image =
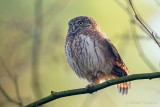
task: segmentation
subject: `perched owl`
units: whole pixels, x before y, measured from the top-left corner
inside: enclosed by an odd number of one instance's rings
[[[129,75],[128,69],[122,60],[117,50],[112,43],[103,32],[101,32],[100,28],[94,19],[90,17],[84,16],[80,16],[70,20],[68,24],[69,27],[67,36],[66,38],[65,51],[67,58],[67,60],[70,66],[80,78],[86,79],[87,81],[91,83],[87,86],[87,88],[101,83],[108,80]],[[116,85],[119,93],[123,94],[127,94],[128,93],[128,89],[131,87],[130,82],[124,82],[126,83],[121,83]]]

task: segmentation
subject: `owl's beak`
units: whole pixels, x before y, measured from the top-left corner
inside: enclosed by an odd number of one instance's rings
[[[75,30],[75,26],[73,24],[72,30],[74,31]]]

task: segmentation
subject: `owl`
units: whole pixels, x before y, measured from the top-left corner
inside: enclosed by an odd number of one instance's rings
[[[97,23],[93,18],[86,16],[80,16],[74,18],[69,21],[68,25],[69,27],[65,45],[65,52],[67,59],[68,62],[70,66],[77,75],[81,78],[86,79],[90,84],[85,88],[88,88],[101,83],[105,81],[125,76],[129,75],[128,69],[122,60],[117,50],[112,43],[103,32],[101,32],[100,28]],[[124,82],[126,83],[121,83],[116,85],[118,92],[122,94],[123,95],[128,93],[128,89],[132,86],[130,82]]]

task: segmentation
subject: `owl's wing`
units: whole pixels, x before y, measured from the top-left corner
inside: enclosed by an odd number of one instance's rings
[[[116,76],[117,77],[121,77],[129,75],[128,69],[127,68],[120,56],[117,50],[109,39],[106,39],[106,43],[108,48],[109,48],[110,52],[114,58],[115,60],[115,65],[112,70],[112,74]]]
[[[113,55],[117,58],[119,59],[117,60],[121,60],[121,58],[117,50],[109,39],[106,40],[108,46],[111,51],[112,55]]]

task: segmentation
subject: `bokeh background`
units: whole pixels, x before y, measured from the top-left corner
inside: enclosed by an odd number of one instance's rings
[[[0,107],[20,107],[43,97],[50,95],[50,91],[60,91],[85,87],[89,83],[85,80],[81,80],[73,73],[66,60],[64,48],[65,44],[65,38],[67,34],[68,22],[71,18],[78,16],[91,16],[97,21],[101,29],[111,40],[118,50],[121,56],[128,68],[131,74],[156,72],[160,71],[160,50],[158,46],[135,19],[133,13],[127,0],[0,0]],[[109,87],[92,94],[81,95],[58,99],[54,101],[47,103],[43,107],[114,107],[125,107],[123,106],[132,107],[160,107],[160,79],[155,79],[151,80],[132,81],[132,87],[129,91],[128,95],[123,96],[119,94],[114,86]],[[160,0],[134,0],[133,2],[137,12],[150,29],[152,29],[157,35],[157,40],[160,42],[160,18]]]

